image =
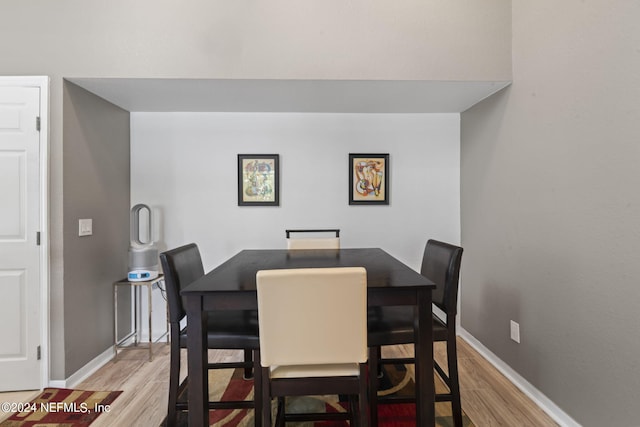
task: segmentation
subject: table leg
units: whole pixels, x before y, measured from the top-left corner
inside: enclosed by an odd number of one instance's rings
[[[203,312],[202,299],[200,295],[187,294],[185,297],[185,307],[187,315],[187,323],[189,330],[187,341],[188,375],[189,386],[188,387],[188,400],[189,404],[188,419],[189,427],[208,426],[208,386],[207,363],[206,327],[207,315]]]
[[[148,339],[149,351],[149,361],[152,361],[152,345],[153,341],[152,334],[152,285],[150,281],[146,286],[148,290],[148,327],[149,335]]]
[[[417,296],[418,302],[416,313],[417,319],[417,330],[415,334],[416,340],[414,351],[416,363],[415,368],[416,384],[416,425],[432,427],[435,426],[435,389],[433,369],[433,341],[432,318],[432,298],[430,289],[420,289]]]
[[[165,304],[166,324],[166,343],[169,344],[170,342],[170,320],[169,307],[168,303],[165,298]],[[164,284],[162,289],[166,290],[166,285],[163,278],[162,283]]]
[[[139,313],[138,307],[139,303],[139,294],[140,288],[136,286],[133,286],[134,302],[134,333],[135,331],[134,340],[134,346],[137,346],[139,341],[138,342],[139,326],[139,317],[138,319]]]

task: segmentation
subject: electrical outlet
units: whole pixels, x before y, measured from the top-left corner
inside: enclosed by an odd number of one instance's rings
[[[519,323],[516,322],[512,320],[510,322],[510,338],[517,343],[520,343],[520,332]]]

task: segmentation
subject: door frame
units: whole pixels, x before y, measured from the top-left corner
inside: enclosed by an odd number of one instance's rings
[[[40,239],[40,309],[41,313],[40,328],[41,363],[40,374],[40,389],[49,385],[50,360],[50,341],[49,326],[50,300],[49,296],[50,246],[49,220],[50,216],[49,203],[49,114],[49,95],[50,80],[48,76],[0,76],[0,86],[21,87],[36,87],[40,89],[40,130],[39,135],[40,139],[39,162],[40,184],[40,208],[39,217]]]

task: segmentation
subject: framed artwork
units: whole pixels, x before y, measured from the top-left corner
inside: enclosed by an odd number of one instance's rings
[[[238,154],[238,206],[279,206],[279,154]]]
[[[389,153],[385,154],[349,154],[349,205],[355,205],[362,204],[385,205],[389,205]]]

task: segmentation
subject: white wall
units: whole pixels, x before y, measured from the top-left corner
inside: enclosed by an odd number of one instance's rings
[[[285,228],[340,227],[342,247],[381,247],[417,269],[427,238],[438,238],[456,243],[460,241],[459,166],[459,114],[418,114],[376,115],[354,114],[176,113],[131,113],[131,187],[132,203],[147,203],[160,215],[160,250],[194,241],[199,244],[207,270],[244,248],[285,248]],[[281,167],[280,207],[238,207],[237,202],[237,154],[260,154],[279,154]],[[390,206],[349,206],[348,201],[348,156],[349,152],[390,153]]]

